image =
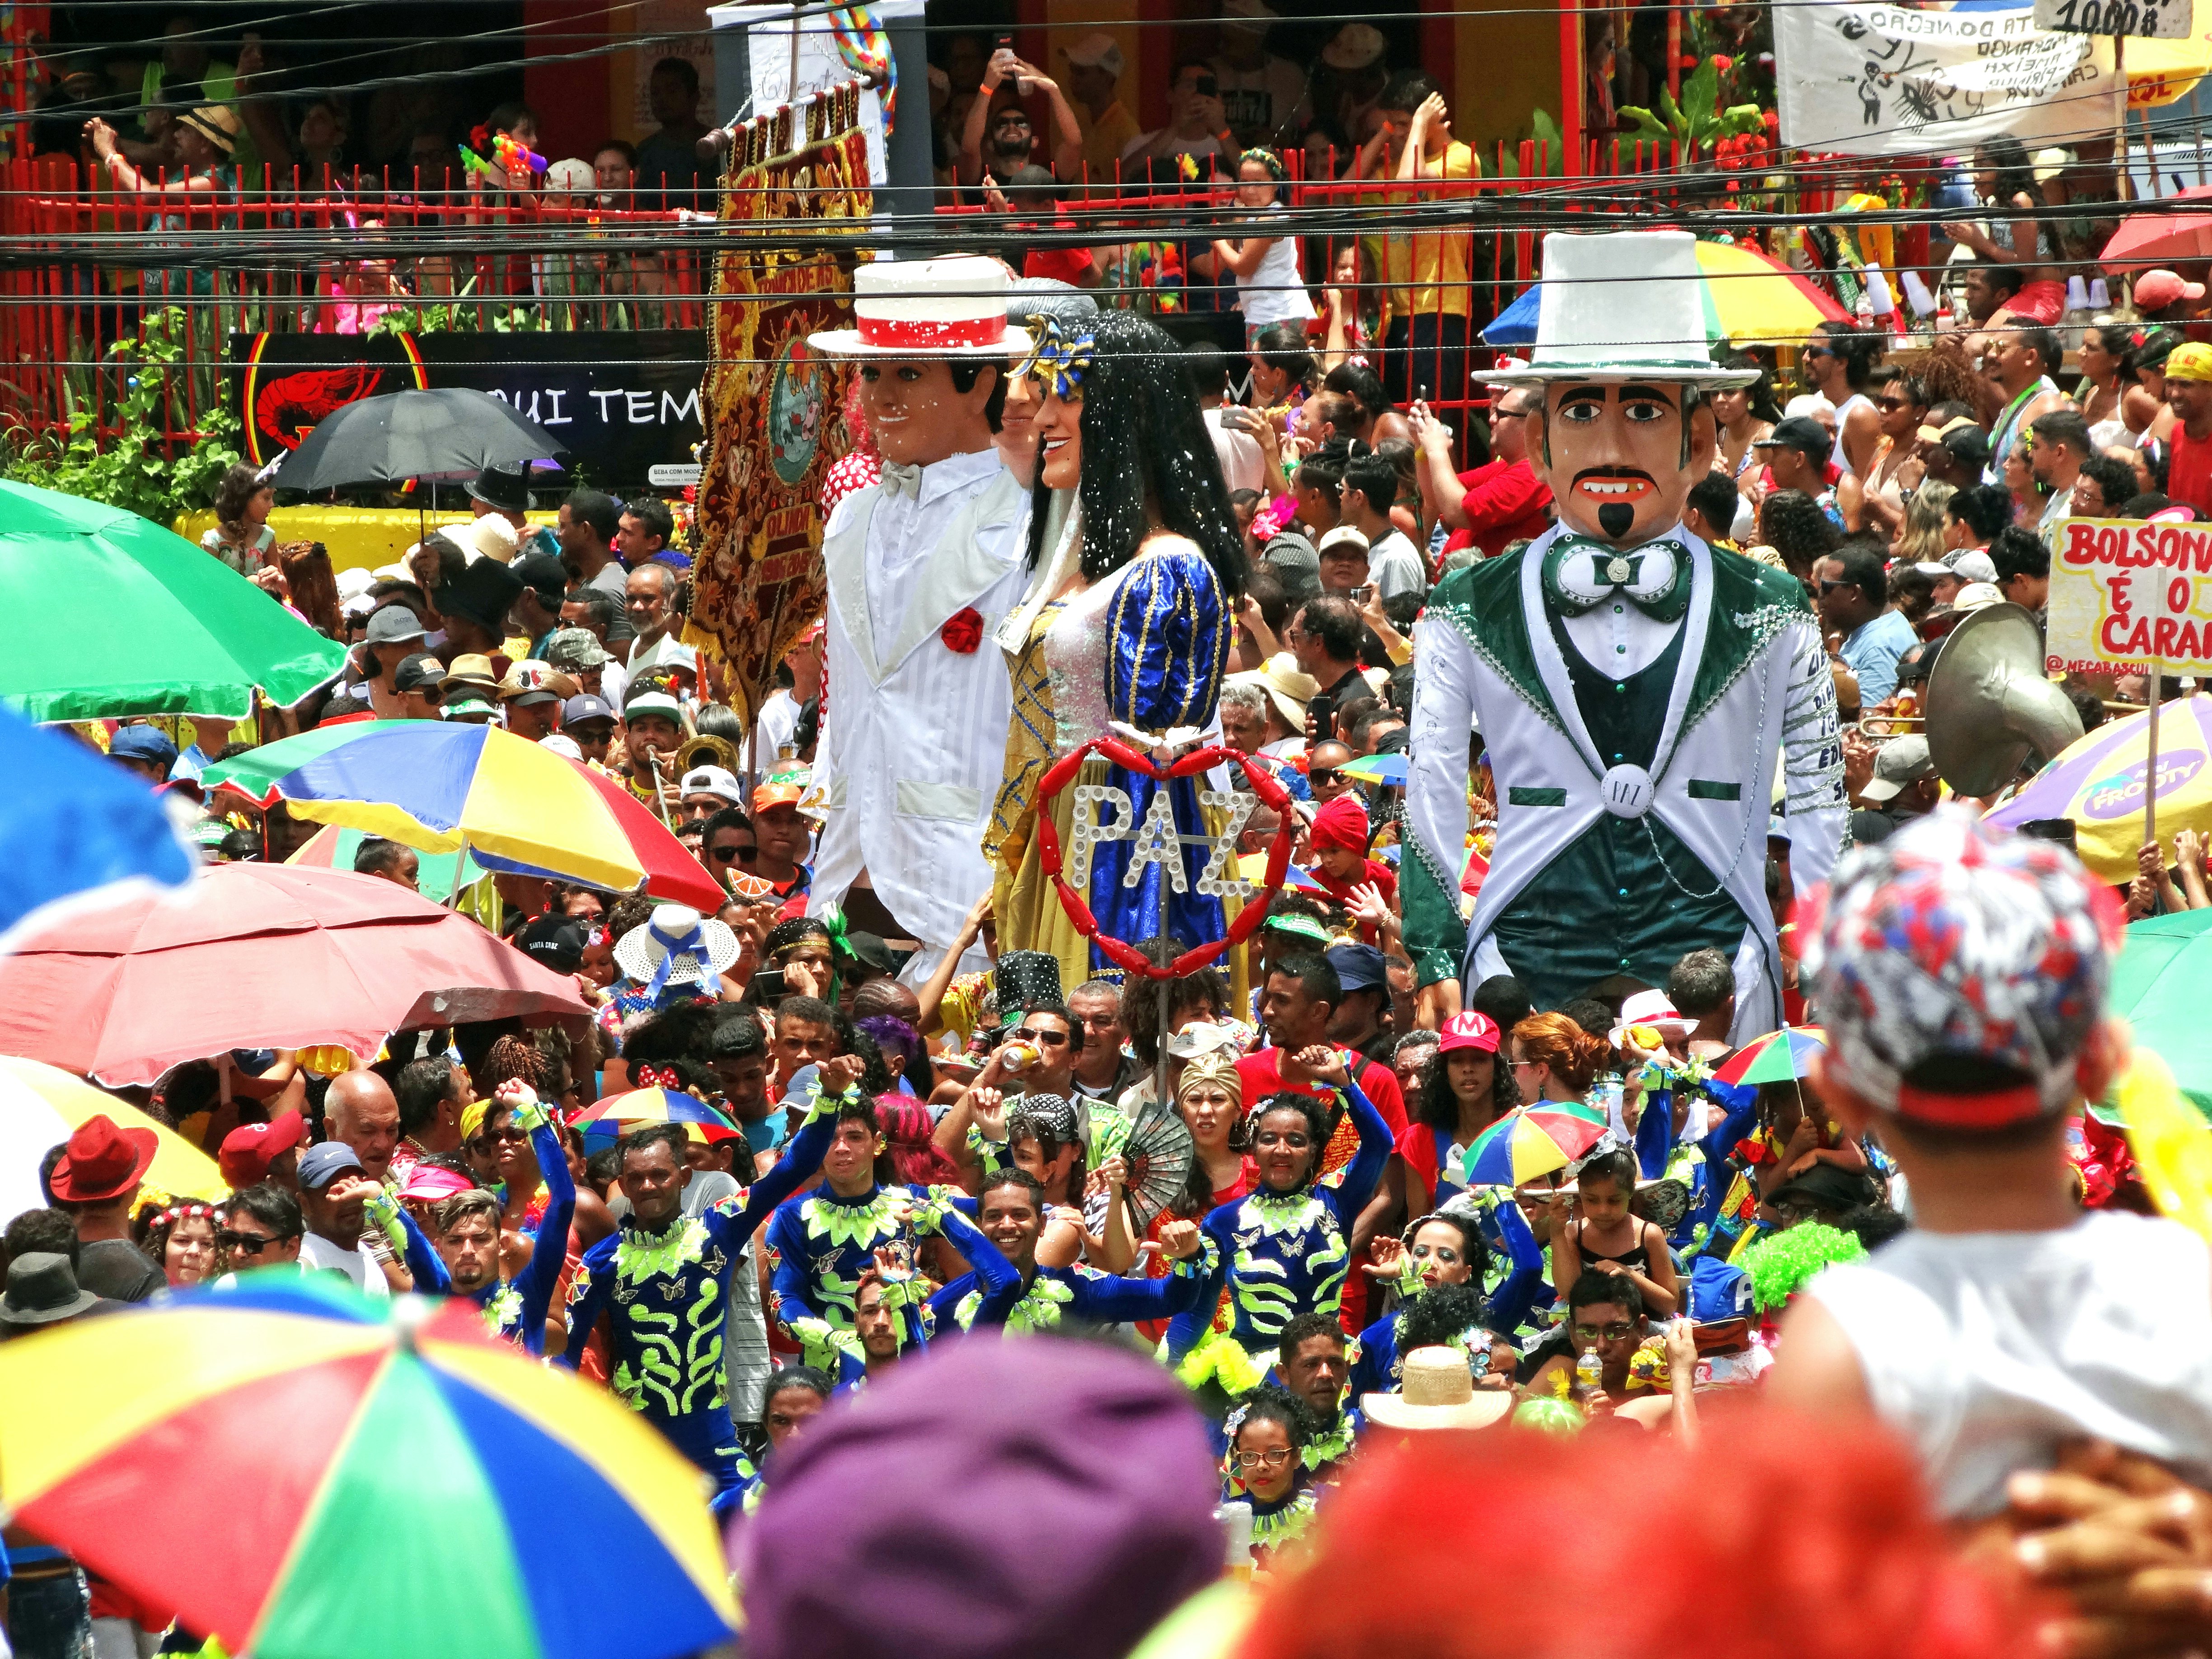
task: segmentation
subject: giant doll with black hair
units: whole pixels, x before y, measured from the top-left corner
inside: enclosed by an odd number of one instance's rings
[[[1679,231],[1547,236],[1541,310],[1533,362],[1491,377],[1535,392],[1528,434],[1531,462],[1557,501],[1559,522],[1522,551],[1455,571],[1431,592],[1418,635],[1402,883],[1406,943],[1435,1012],[1451,1012],[1458,988],[1510,972],[1547,1008],[1620,978],[1657,986],[1684,954],[1711,946],[1729,959],[1737,987],[1736,1042],[1780,1025],[1783,967],[1765,880],[1770,813],[1786,811],[1799,890],[1826,880],[1844,818],[1835,696],[1819,626],[1795,580],[1704,542],[1681,526],[1687,491],[1713,470],[1717,434],[1705,392],[1755,380],[1756,369],[1717,366],[1708,356],[1692,238]],[[1471,919],[1462,920],[1470,727],[1483,734],[1496,790],[1496,840]]]
[[[1053,802],[1039,803],[1037,783],[1055,759],[1111,731],[1142,749],[1213,729],[1245,572],[1242,544],[1215,450],[1179,344],[1155,324],[1132,313],[1109,312],[1080,322],[1042,319],[1036,355],[1017,371],[1036,380],[1039,459],[1030,520],[1028,595],[999,635],[1014,675],[1004,777],[984,845],[993,865],[1001,945],[1048,951],[1060,959],[1063,983],[1079,984],[1107,963],[1070,922],[1041,867],[1035,820],[1040,809],[1054,812],[1067,873],[1107,936],[1130,941],[1164,934],[1194,941],[1222,939],[1228,925],[1220,879],[1208,878],[1209,848],[1135,836],[1163,796],[1182,834],[1221,827],[1217,809],[1201,809],[1198,779],[1164,784],[1093,756]],[[1072,509],[1053,513],[1054,492],[1073,492]]]

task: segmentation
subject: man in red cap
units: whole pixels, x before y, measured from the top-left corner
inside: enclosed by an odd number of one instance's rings
[[[218,1165],[224,1182],[235,1192],[265,1180],[273,1181],[296,1196],[299,1189],[296,1172],[299,1151],[307,1136],[307,1120],[298,1112],[286,1112],[270,1121],[240,1125],[224,1138],[218,1152]]]
[[[123,1127],[102,1113],[88,1119],[71,1134],[46,1180],[55,1204],[75,1217],[81,1246],[76,1273],[78,1286],[92,1294],[125,1302],[142,1302],[167,1284],[161,1270],[131,1244],[129,1218],[142,1181],[155,1155],[158,1139],[152,1128]]]
[[[1364,885],[1375,887],[1386,909],[1392,905],[1397,882],[1390,866],[1367,857],[1370,819],[1358,795],[1348,793],[1326,803],[1318,811],[1309,833],[1313,856],[1311,875],[1334,901],[1358,913],[1362,909],[1353,889]],[[1358,928],[1362,941],[1371,945],[1380,944],[1377,923],[1363,919]]]

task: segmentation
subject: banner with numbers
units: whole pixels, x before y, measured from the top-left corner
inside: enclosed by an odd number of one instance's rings
[[[2010,135],[2028,146],[2072,143],[2086,132],[2110,132],[2124,105],[2110,39],[2039,29],[2031,4],[1998,10],[1935,11],[1888,5],[1840,3],[1778,5],[1773,13],[1781,143],[1789,148],[1875,156],[1964,153],[1987,138]]]

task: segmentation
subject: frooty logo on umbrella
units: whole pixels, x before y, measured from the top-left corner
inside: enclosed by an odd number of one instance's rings
[[[2080,811],[2084,818],[2106,822],[2127,817],[2142,811],[2148,763],[2147,759],[2092,784],[2084,791]],[[2202,750],[2184,750],[2160,755],[2157,796],[2162,800],[2191,781],[2204,766],[2207,757]]]

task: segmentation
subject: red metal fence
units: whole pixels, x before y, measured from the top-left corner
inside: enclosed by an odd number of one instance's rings
[[[494,198],[387,173],[276,177],[172,198],[118,191],[64,156],[6,162],[0,227],[16,258],[0,282],[0,422],[33,434],[67,434],[80,417],[103,443],[120,375],[111,349],[172,307],[182,313],[176,395],[165,426],[172,451],[197,441],[204,412],[218,405],[228,337],[257,331],[355,333],[399,327],[485,331],[696,327],[704,325],[714,228],[673,213],[617,212],[566,199]],[[1536,233],[1477,230],[1475,210],[1483,198],[1588,185],[1557,179],[1540,146],[1494,149],[1478,178],[1406,180],[1304,179],[1303,155],[1289,155],[1288,206],[1308,225],[1358,217],[1351,233],[1325,228],[1301,238],[1302,276],[1319,296],[1347,251],[1358,256],[1343,288],[1354,300],[1364,351],[1398,402],[1420,395],[1441,413],[1481,406],[1480,327],[1537,274]],[[1101,247],[1156,241],[1201,248],[1234,198],[1218,181],[1188,183],[1154,165],[1146,182],[1086,180],[1037,225]],[[1467,228],[1383,229],[1399,205],[1468,203]],[[1592,146],[1589,171],[1672,172],[1676,158],[1649,146],[1620,146],[1602,159]],[[1098,296],[1102,303],[1164,307],[1125,267]],[[948,230],[985,209],[942,208]],[[1233,288],[1197,300],[1232,305]]]

